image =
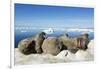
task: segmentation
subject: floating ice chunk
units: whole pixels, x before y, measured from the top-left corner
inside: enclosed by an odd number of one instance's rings
[[[25,30],[21,30],[21,34],[22,33],[28,32]]]
[[[95,30],[91,29],[84,29],[74,28],[70,28],[66,30],[69,32],[74,32],[72,31],[83,32],[93,32]]]
[[[45,32],[47,34],[52,34],[54,32],[52,28],[47,29],[42,31]]]

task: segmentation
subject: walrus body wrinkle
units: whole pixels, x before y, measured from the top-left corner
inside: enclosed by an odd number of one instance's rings
[[[56,54],[60,53],[61,49],[61,45],[62,46],[56,37],[47,37],[49,38],[45,39],[42,45],[42,47],[43,53],[47,54],[58,55]]]
[[[79,49],[86,50],[87,48],[88,42],[89,44],[89,39],[87,34],[84,34],[78,37],[73,38],[69,37],[68,38],[68,34],[67,36],[65,35],[60,36],[59,39],[63,44],[63,46],[67,47],[65,48],[67,49],[73,53],[76,53]]]

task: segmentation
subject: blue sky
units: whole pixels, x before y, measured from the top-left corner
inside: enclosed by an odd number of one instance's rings
[[[92,8],[88,8],[76,7],[72,7],[56,6],[52,6],[42,5],[26,4],[15,4],[15,24],[17,27],[17,24],[30,24],[35,27],[45,27],[60,28],[93,28],[94,26],[94,9]]]

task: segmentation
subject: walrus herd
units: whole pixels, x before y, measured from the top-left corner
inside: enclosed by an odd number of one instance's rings
[[[47,37],[46,38],[47,34],[44,32],[40,32],[42,33],[38,33],[37,35],[30,38],[27,38],[20,41],[18,45],[18,48],[20,52],[26,55],[30,54],[34,53],[32,54],[38,54],[36,53],[40,54],[43,53],[47,54],[51,54],[55,56],[55,55],[59,54],[62,50],[68,50],[73,53],[76,53],[79,49],[84,50],[86,50],[88,47],[87,46],[89,42],[88,34],[84,34],[77,37],[72,37],[74,38],[70,37],[68,36],[70,35],[66,34],[62,35],[58,37],[51,36]]]

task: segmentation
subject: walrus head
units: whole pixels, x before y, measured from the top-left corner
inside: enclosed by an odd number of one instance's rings
[[[35,41],[31,41],[31,42],[25,44],[26,47],[21,51],[23,54],[27,55],[32,53],[36,53],[35,48]]]
[[[41,32],[39,35],[39,37],[45,38],[46,37],[46,33],[45,32]]]
[[[81,36],[82,37],[77,38],[77,48],[79,49],[86,50],[88,47],[87,46],[89,42],[88,34],[85,34]]]
[[[41,47],[43,42],[46,38],[46,33],[44,32],[40,32],[42,33],[37,34],[36,40],[34,41],[36,41],[35,48],[36,52],[40,54],[43,52]]]

